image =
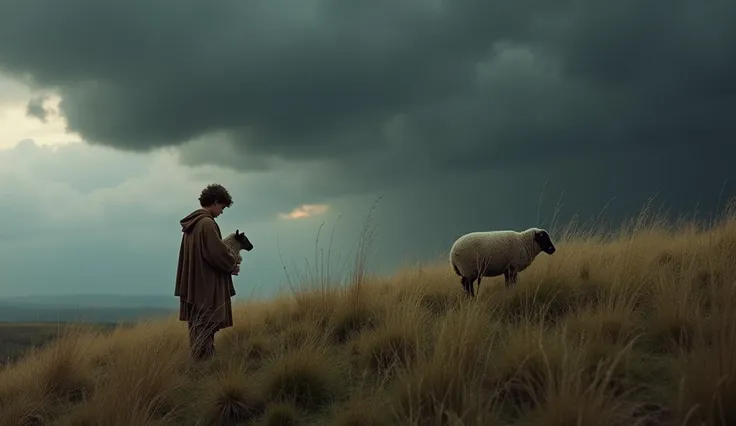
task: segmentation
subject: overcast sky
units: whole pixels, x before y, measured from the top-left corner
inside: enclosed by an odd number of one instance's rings
[[[334,0],[208,1],[179,0],[108,2],[93,0],[29,0],[0,2],[0,296],[94,292],[172,294],[180,230],[177,221],[196,207],[199,190],[212,181],[230,188],[236,203],[219,220],[224,233],[243,229],[255,244],[235,282],[240,295],[272,295],[286,280],[277,248],[277,237],[287,266],[313,256],[316,229],[326,220],[325,241],[339,214],[334,250],[346,256],[373,201],[382,196],[374,216],[377,229],[373,267],[381,271],[443,253],[462,232],[549,226],[556,204],[561,203],[561,218],[598,213],[608,201],[608,215],[613,222],[637,213],[647,198],[656,194],[675,211],[712,213],[721,195],[735,195],[736,62],[736,2],[728,0],[580,1],[556,0],[503,2],[492,0],[338,2]]]

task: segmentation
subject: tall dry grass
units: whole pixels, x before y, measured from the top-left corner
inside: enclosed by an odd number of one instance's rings
[[[366,275],[367,244],[359,245],[355,271],[338,287],[321,266],[301,281],[314,283],[295,289],[294,294],[269,301],[242,304],[236,308],[236,325],[218,334],[216,358],[198,366],[188,360],[185,326],[174,319],[98,335],[86,329],[75,330],[0,371],[0,425],[295,425],[581,425],[736,425],[736,313],[732,307],[736,294],[736,214],[731,210],[708,226],[684,221],[671,226],[649,211],[614,233],[584,232],[573,224],[558,232],[564,236],[554,256],[541,256],[522,274],[516,288],[506,289],[498,279],[486,281],[475,301],[467,299],[446,261],[404,270],[389,278]],[[369,225],[361,235],[365,242],[373,238]]]

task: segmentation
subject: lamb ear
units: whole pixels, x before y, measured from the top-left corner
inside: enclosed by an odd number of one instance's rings
[[[239,234],[239,229],[236,229],[235,234],[237,237]]]

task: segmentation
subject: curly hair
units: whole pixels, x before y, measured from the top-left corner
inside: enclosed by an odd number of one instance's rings
[[[208,207],[218,203],[222,204],[226,207],[232,207],[233,201],[229,193],[226,188],[219,184],[213,183],[203,189],[199,197],[199,202],[202,207]]]

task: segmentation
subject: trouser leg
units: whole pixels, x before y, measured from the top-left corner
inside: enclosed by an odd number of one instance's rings
[[[189,340],[192,358],[196,360],[205,360],[211,358],[214,354],[214,336],[216,331],[216,323],[204,319],[200,317],[193,320],[189,321],[188,325],[189,329]]]
[[[214,322],[208,325],[207,331],[203,334],[205,334],[204,355],[205,359],[211,358],[215,353],[214,339],[216,331]]]

